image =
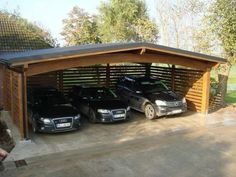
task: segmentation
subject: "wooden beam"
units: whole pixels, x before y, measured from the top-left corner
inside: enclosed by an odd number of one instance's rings
[[[203,82],[202,95],[201,112],[207,114],[208,112],[209,105],[209,101],[210,85],[210,69],[206,69],[208,70],[203,74]]]
[[[146,63],[165,63],[184,66],[201,70],[205,70],[210,67],[208,63],[206,62],[191,59],[191,58],[172,56],[157,54],[143,54],[143,55],[127,53],[120,53],[116,54],[109,54],[93,56],[86,57],[72,58],[68,58],[63,60],[46,62],[34,64],[29,65],[29,67],[27,71],[27,76],[30,76],[48,72],[67,69],[80,66],[86,66],[98,64],[115,63],[129,62]]]
[[[18,106],[22,106],[23,113],[22,111],[23,117],[23,138],[27,139],[28,137],[29,139],[29,130],[28,121],[29,123],[28,119],[28,115],[27,98],[27,78],[26,73],[27,69],[25,68],[23,68],[23,71],[21,75],[22,83],[21,89],[22,95],[21,93],[22,97],[22,104]]]
[[[175,65],[172,65],[171,74],[171,88],[174,92],[175,90]]]
[[[57,73],[59,77],[58,84],[58,88],[62,93],[64,89],[63,80],[63,71],[61,70],[57,72]]]
[[[110,85],[110,67],[109,62],[106,67],[106,87],[109,87]]]
[[[146,48],[142,48],[140,52],[140,55],[144,54],[146,52]]]

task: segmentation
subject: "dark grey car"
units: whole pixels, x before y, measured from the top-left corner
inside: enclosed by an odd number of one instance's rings
[[[131,108],[139,111],[144,112],[147,119],[153,119],[160,116],[170,115],[184,113],[187,109],[187,104],[185,98],[180,96],[171,90],[160,80],[152,78],[144,77],[125,76],[119,79],[117,85],[117,92],[123,100],[127,102],[127,103]]]

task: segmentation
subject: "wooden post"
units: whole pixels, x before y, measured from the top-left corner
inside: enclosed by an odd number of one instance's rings
[[[174,92],[175,88],[175,65],[172,65],[171,76],[171,88]]]
[[[106,67],[106,87],[109,87],[110,85],[110,67],[109,62]]]
[[[201,108],[201,112],[207,114],[208,112],[209,102],[210,86],[210,70],[209,68],[204,72],[203,77],[203,82],[202,95]]]
[[[23,68],[23,73],[21,74],[22,80],[22,88],[21,86],[22,92],[22,99],[23,115],[23,138],[29,138],[29,133],[28,120],[28,116],[27,101],[27,78],[26,74],[27,68]]]
[[[150,77],[151,69],[151,64],[150,63],[146,63],[145,66],[146,70],[145,75],[146,77]]]
[[[62,93],[64,90],[63,77],[63,70],[62,70],[58,72],[59,76],[59,78],[58,83],[59,81],[58,86],[60,88],[58,88]]]

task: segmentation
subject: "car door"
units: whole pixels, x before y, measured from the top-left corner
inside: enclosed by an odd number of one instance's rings
[[[131,86],[130,84],[130,92],[131,90],[130,95],[130,103],[131,107],[135,108],[133,109],[141,110],[142,104],[142,99],[143,101],[142,96],[142,94],[140,90],[136,87],[135,82],[132,82]]]

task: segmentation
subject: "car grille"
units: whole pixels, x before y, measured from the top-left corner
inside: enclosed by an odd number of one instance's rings
[[[126,114],[126,110],[124,109],[116,109],[118,110],[113,110],[111,111],[113,116],[113,119],[116,120],[121,120],[125,119]],[[120,117],[119,115],[124,115]]]
[[[73,118],[71,117],[64,117],[62,118],[57,118],[53,119],[53,123],[54,123],[56,129],[60,129],[71,128],[73,124]],[[59,127],[59,125],[65,125],[68,124],[68,126],[63,126]]]
[[[178,107],[183,105],[182,101],[176,101],[174,102],[167,102],[167,106],[170,107]]]

